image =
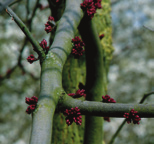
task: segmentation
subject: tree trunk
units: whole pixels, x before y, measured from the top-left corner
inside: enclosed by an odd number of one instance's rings
[[[57,144],[78,144],[83,143],[84,127],[84,118],[82,118],[82,122],[83,121],[81,126],[79,126],[74,123],[71,124],[73,125],[67,126],[64,115],[62,114],[55,114],[54,119],[53,130],[52,143]],[[85,73],[86,75],[85,68],[85,62],[84,57],[78,60],[79,59],[74,59],[74,57],[72,56],[70,56],[67,61],[64,67],[63,72],[63,86],[64,90],[68,93],[74,93],[79,89],[78,86],[79,82],[85,83]],[[82,97],[81,99],[83,99]]]
[[[102,70],[103,76],[103,83],[102,87],[103,91],[103,95],[107,93],[107,75],[109,67],[109,63],[112,57],[113,48],[112,45],[112,36],[111,38],[112,31],[111,26],[110,7],[110,3],[108,0],[104,2],[102,2],[103,9],[98,10],[96,14],[95,13],[95,18],[93,18],[93,22],[94,22],[98,32],[98,37],[100,33],[105,35],[105,37],[101,40],[103,56],[102,62],[103,60],[103,72]],[[81,143],[82,144],[84,140],[84,123],[85,121],[83,116],[82,120],[83,121],[81,126],[79,126],[74,123],[71,124],[73,125],[67,126],[64,115],[62,114],[56,113],[54,116],[53,132],[52,139],[52,144],[77,144]],[[63,87],[67,94],[68,93],[75,93],[79,88],[78,86],[80,82],[84,84],[85,84],[86,80],[86,68],[85,55],[79,58],[81,59],[76,59],[72,56],[69,57],[64,67],[63,72]],[[103,141],[103,137],[102,135],[102,139]],[[84,98],[80,98],[83,99],[84,101]]]

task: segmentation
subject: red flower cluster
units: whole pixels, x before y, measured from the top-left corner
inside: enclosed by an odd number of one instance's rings
[[[123,116],[125,117],[128,124],[131,123],[132,120],[134,124],[139,124],[139,121],[142,119],[138,116],[140,115],[137,115],[138,112],[133,109],[131,109],[130,113],[125,113]]]
[[[74,58],[78,58],[84,54],[82,53],[86,50],[83,50],[83,46],[85,46],[84,42],[82,41],[81,40],[77,35],[73,40],[72,38],[73,48],[71,53],[74,55]]]
[[[31,98],[26,97],[25,100],[25,102],[29,105],[26,111],[27,114],[31,114],[35,109],[38,101],[38,98],[36,96],[32,96]]]
[[[103,101],[101,102],[108,103],[116,103],[116,102],[112,97],[111,99],[109,95],[104,95],[106,96],[102,96]],[[104,117],[104,121],[105,120],[109,122],[110,122],[110,118],[108,117]]]
[[[104,36],[104,34],[100,34],[102,35],[99,35],[100,41]]]
[[[90,16],[91,20],[93,18],[95,13],[96,13],[96,8],[95,8],[93,0],[85,0],[82,4],[81,2],[81,6],[80,4],[82,10],[85,11],[86,11],[86,12],[89,18]]]
[[[104,95],[106,96],[102,96],[103,102],[108,103],[116,103],[116,102],[112,97],[111,99],[109,95]]]
[[[85,0],[82,4],[81,2],[81,6],[80,4],[82,10],[85,11],[86,11],[86,12],[89,18],[90,16],[91,20],[93,18],[95,13],[96,13],[96,9],[98,9],[102,8],[101,4],[101,0]]]
[[[31,64],[35,61],[38,60],[34,57],[35,56],[31,54],[31,55],[27,57],[27,61]]]
[[[47,46],[47,42],[44,38],[41,42],[41,43],[38,44],[42,47],[46,54],[47,54],[49,50],[49,46]]]
[[[76,95],[75,93],[69,93],[68,95],[73,97],[74,98],[78,98],[83,96],[86,97],[85,90],[84,89],[80,90],[80,89],[76,91]]]
[[[54,17],[50,16],[49,15],[47,23],[45,25],[45,31],[48,33],[52,31],[54,27],[54,22],[53,24],[54,20]]]
[[[64,116],[67,116],[65,119],[68,126],[72,124],[74,120],[74,122],[78,125],[81,125],[82,121],[81,118],[82,120],[81,112],[80,114],[80,109],[77,107],[73,108],[72,108],[69,110],[67,109],[63,112]]]

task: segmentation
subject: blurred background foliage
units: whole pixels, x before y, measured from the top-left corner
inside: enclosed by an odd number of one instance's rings
[[[140,99],[142,98],[143,94],[154,90],[153,83],[154,76],[152,73],[154,70],[154,48],[153,50],[154,42],[154,33],[143,26],[149,27],[154,30],[154,0],[148,0],[145,1],[141,0],[111,0],[111,10],[113,37],[113,43],[114,51],[108,76],[108,94],[112,97],[119,103],[139,103]],[[25,97],[37,96],[39,92],[39,84],[40,69],[39,62],[35,62],[35,64],[29,64],[26,59],[31,54],[37,55],[33,50],[33,48],[28,41],[27,44],[24,48],[22,54],[21,63],[24,67],[24,69],[18,68],[13,69],[12,74],[0,82],[0,110],[1,108],[0,117],[0,144],[25,144],[29,142],[30,132],[31,116],[28,116],[25,112],[27,106],[25,103]],[[11,71],[8,71],[17,65],[19,56],[25,40],[25,36],[11,18],[3,11],[0,15],[0,75],[4,76]],[[140,125],[126,124],[116,139],[114,144],[125,144],[123,143],[134,144],[138,143],[145,144],[153,144],[154,140],[154,135],[153,131],[154,127],[153,123],[153,119],[142,119]],[[43,10],[38,8],[32,22],[32,32],[35,38],[40,42],[45,39],[49,42],[50,35],[44,31],[44,26],[50,14],[50,10],[47,8]],[[31,17],[34,8],[37,0],[30,0],[29,11],[27,11],[27,1],[20,0],[20,1],[11,7],[24,22]],[[105,143],[108,143],[114,133],[123,120],[122,118],[111,118],[111,123],[104,122],[104,139]],[[144,103],[152,103],[154,99],[152,94]],[[40,3],[44,6],[48,5],[48,1],[40,0]]]

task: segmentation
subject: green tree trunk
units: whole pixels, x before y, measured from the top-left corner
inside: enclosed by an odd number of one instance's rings
[[[81,126],[79,126],[74,123],[71,124],[73,125],[67,126],[64,115],[63,117],[63,114],[56,114],[54,115],[53,134],[52,139],[52,143],[57,144],[76,144],[83,143],[84,127],[84,118],[82,118],[83,122]],[[68,93],[75,93],[78,88],[79,81],[80,82],[85,83],[85,73],[86,75],[85,68],[85,62],[84,58],[80,59],[81,60],[76,59],[75,60],[73,56],[70,56],[67,61],[64,67],[63,72],[63,86],[64,90]],[[82,97],[81,99],[83,99]]]
[[[102,46],[103,60],[102,58],[103,64],[103,72],[102,70],[103,76],[103,84],[101,87],[103,90],[103,94],[107,94],[107,75],[109,67],[109,63],[112,57],[113,48],[112,45],[112,36],[111,38],[112,32],[111,26],[110,7],[110,2],[111,1],[107,0],[102,2],[103,9],[97,11],[97,12],[93,21],[94,22],[98,32],[98,36],[100,34],[104,34],[105,36],[101,41]],[[84,121],[85,123],[84,116],[82,119],[83,121],[81,126],[79,126],[74,123],[72,125],[68,126],[67,126],[64,115],[62,114],[56,113],[54,116],[53,132],[52,139],[52,144],[77,144],[81,143],[82,144],[84,140]],[[72,56],[69,57],[64,67],[63,72],[63,86],[64,90],[68,93],[75,93],[79,88],[78,89],[79,82],[82,82],[84,85],[86,81],[86,64],[85,55],[83,55],[80,59],[76,59]],[[103,141],[103,137],[102,135],[102,139]]]

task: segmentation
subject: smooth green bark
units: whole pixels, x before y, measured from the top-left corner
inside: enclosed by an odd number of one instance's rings
[[[41,89],[39,99],[38,106],[33,115],[32,132],[31,138],[30,141],[31,144],[50,144],[51,142],[51,138],[53,118],[56,107],[58,101],[58,97],[61,91],[62,83],[61,84],[62,74],[62,64],[58,57],[51,52],[49,52],[44,61],[41,68],[42,69],[41,74],[41,86],[40,84]]]
[[[86,66],[87,70],[86,77],[86,89],[87,95],[86,99],[90,101],[101,101],[101,96],[106,94],[107,92],[107,73],[109,65],[109,58],[112,52],[110,50],[112,49],[111,29],[110,10],[110,2],[108,1],[102,2],[103,9],[105,5],[105,9],[101,10],[98,10],[96,16],[93,20],[89,20],[85,15],[84,19],[81,22],[79,28],[80,33],[86,45],[85,47],[86,49]],[[103,122],[102,118],[92,116],[88,115],[86,118],[85,125],[86,123],[85,132],[85,137],[84,142],[85,144],[102,143],[103,139]],[[105,37],[106,42],[101,44],[101,42],[99,38],[99,34],[104,34],[106,38]],[[96,31],[96,26],[94,25],[97,25],[97,29]],[[110,51],[110,53],[105,52]]]
[[[106,103],[91,101],[84,101],[71,98],[66,95],[62,95],[59,101],[59,109],[64,109],[68,108],[69,109],[73,107],[74,105],[78,107],[81,109],[81,113],[84,115],[100,116],[107,117],[119,117],[123,118],[124,113],[129,112],[130,112],[131,109],[135,109],[133,110],[138,111],[138,115],[141,117],[154,117],[154,104],[132,104],[110,103]]]
[[[103,55],[99,38],[96,29],[92,20],[88,20],[85,16],[81,23],[79,27],[79,30],[83,40],[85,42],[86,58],[86,66],[87,70],[86,77],[86,95],[87,93],[86,99],[90,101],[101,101],[101,95],[103,95]],[[102,118],[98,117],[90,116],[91,115],[86,115],[85,124],[85,129],[84,144],[91,144],[98,143],[98,144],[102,143],[103,138],[102,135],[103,135],[102,128],[103,121]]]
[[[66,8],[57,28],[54,40],[49,52],[48,53],[45,60],[43,62],[41,68],[41,80],[40,93],[38,105],[36,112],[33,117],[32,133],[31,137],[30,144],[50,144],[51,142],[53,118],[56,106],[58,101],[58,97],[63,93],[62,82],[62,70],[66,60],[71,51],[71,43],[72,37],[74,37],[77,27],[83,15],[83,13],[81,9],[80,8],[80,3],[83,1],[77,1],[67,0],[66,3]]]

